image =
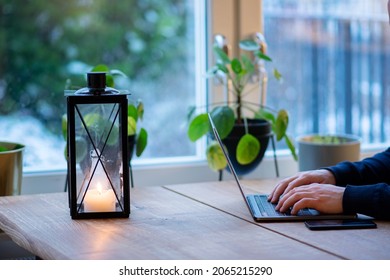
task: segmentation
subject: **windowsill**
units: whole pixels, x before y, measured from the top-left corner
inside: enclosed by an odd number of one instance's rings
[[[133,166],[133,178],[135,187],[156,186],[175,184],[190,183],[210,181],[214,181],[218,180],[219,174],[213,171],[208,167],[207,162],[198,160],[192,162],[160,164],[149,164],[147,165],[141,164]],[[22,194],[46,193],[51,192],[61,192],[65,190],[66,170],[42,172],[25,172],[23,177],[22,188]],[[244,178],[250,179],[269,178],[276,177],[274,162],[273,157],[265,157],[259,167]],[[297,171],[297,163],[293,161],[291,157],[285,156],[278,156],[278,163],[279,170],[281,178]],[[224,171],[223,180],[233,179],[230,173]]]
[[[143,163],[137,162],[133,167],[133,178],[135,187],[156,186],[189,183],[212,181],[218,180],[219,174],[210,170],[205,160],[188,160],[184,162],[174,161],[168,163],[156,162]],[[22,188],[22,194],[46,193],[51,192],[62,192],[65,188],[66,170],[58,170],[60,171],[40,172],[25,172],[23,177]],[[268,152],[266,156],[256,170],[245,176],[246,179],[276,178],[276,174],[274,161],[272,153]],[[292,175],[298,171],[298,163],[292,159],[290,155],[281,153],[277,158],[279,173],[280,177],[284,177]],[[362,152],[361,158],[369,157],[378,152],[383,151],[384,146],[372,146],[370,147],[364,147],[364,152]],[[233,179],[232,175],[228,172],[224,172],[223,179],[228,180]]]

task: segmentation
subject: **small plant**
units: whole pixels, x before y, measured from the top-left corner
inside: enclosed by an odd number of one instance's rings
[[[11,150],[7,148],[8,147],[2,146],[0,144],[0,152],[6,152]]]
[[[287,133],[289,119],[288,112],[284,109],[276,110],[261,103],[257,104],[244,99],[255,92],[259,93],[259,87],[258,83],[252,83],[251,80],[256,74],[261,63],[270,62],[273,60],[264,53],[258,42],[251,40],[242,40],[239,44],[240,49],[245,52],[239,57],[230,58],[222,48],[215,45],[213,49],[216,56],[216,64],[207,72],[207,78],[213,77],[219,80],[228,90],[234,98],[234,101],[216,104],[211,104],[200,113],[195,115],[198,108],[191,108],[189,115],[190,122],[187,133],[190,140],[194,142],[210,132],[210,128],[207,113],[209,111],[222,140],[226,138],[230,133],[235,125],[244,123],[247,132],[240,138],[235,155],[238,162],[243,165],[249,164],[255,160],[260,151],[260,144],[259,140],[248,132],[247,125],[248,118],[267,120],[270,124],[277,141],[284,139],[291,152],[294,159],[297,160],[297,156],[295,151],[295,147]],[[208,163],[211,169],[216,171],[224,169],[227,163],[218,144],[212,140],[206,151]],[[276,79],[281,80],[281,75],[278,70],[274,69],[273,74]],[[252,113],[251,117],[245,116],[244,111]]]
[[[23,148],[24,148],[24,146],[20,144],[14,144],[13,147],[9,147],[9,145],[4,145],[0,144],[0,153],[3,152],[7,152],[20,149]]]
[[[307,137],[301,140],[305,141],[320,144],[341,144],[346,143],[351,141],[351,140],[345,137],[334,135],[312,135],[314,136]]]
[[[144,112],[144,106],[141,100],[137,100],[137,104],[129,104],[128,107],[128,136],[136,136],[136,142],[135,140],[136,150],[136,156],[139,157],[141,156],[143,152],[147,145],[148,134],[146,130],[142,127],[138,129],[137,126],[138,121],[142,121]]]

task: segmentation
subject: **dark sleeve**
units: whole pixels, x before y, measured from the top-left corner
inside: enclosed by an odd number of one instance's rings
[[[336,180],[336,185],[346,187],[343,198],[343,208],[345,213],[359,213],[382,219],[390,219],[390,148],[385,151],[377,154],[371,157],[358,162],[343,162],[334,166],[325,168],[332,172]]]
[[[380,219],[390,219],[390,186],[385,183],[377,183],[379,184],[371,185],[356,186],[348,185],[346,187],[343,198],[343,209],[345,213],[359,213],[374,217]]]
[[[358,162],[343,162],[331,167],[326,168],[334,174],[336,181],[336,185],[340,186],[353,185],[366,185],[380,183],[385,183],[390,184],[390,148],[385,151],[377,154],[372,157],[363,160]]]

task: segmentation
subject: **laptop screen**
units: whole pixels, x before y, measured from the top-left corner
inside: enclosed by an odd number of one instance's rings
[[[220,146],[226,159],[230,170],[234,177],[236,181],[242,196],[243,197],[248,208],[251,212],[251,210],[250,206],[247,200],[242,186],[231,162],[227,152],[224,146],[217,130],[215,126],[210,113],[208,113],[208,117],[213,131],[214,135]]]

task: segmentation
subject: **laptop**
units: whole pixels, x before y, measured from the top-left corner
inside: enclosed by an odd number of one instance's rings
[[[218,142],[228,163],[228,166],[236,182],[241,194],[250,213],[256,222],[260,222],[295,221],[318,220],[333,220],[337,219],[340,220],[353,219],[357,218],[357,215],[351,214],[323,214],[316,210],[311,208],[301,209],[297,215],[292,215],[288,212],[284,213],[275,210],[275,205],[268,201],[268,195],[264,194],[246,194],[230,160],[227,152],[220,138],[217,130],[210,114],[208,114],[209,119],[215,138]]]

